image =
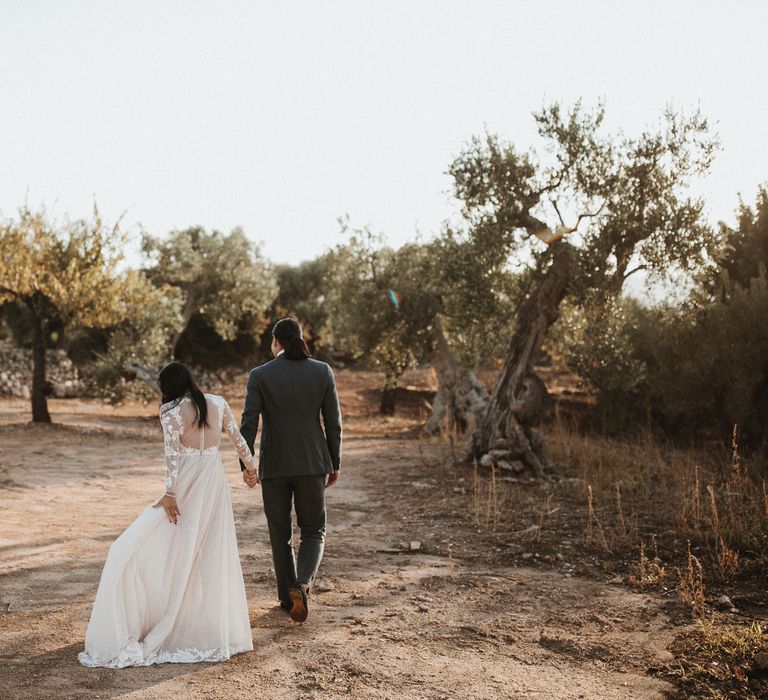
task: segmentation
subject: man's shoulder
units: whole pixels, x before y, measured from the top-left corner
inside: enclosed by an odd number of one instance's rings
[[[325,362],[313,358],[309,358],[305,361],[311,366],[317,370],[321,370],[325,372],[329,371],[331,368],[329,364]]]
[[[257,376],[262,373],[268,372],[276,366],[278,358],[274,358],[256,367],[252,368],[249,372],[249,376],[253,375]]]
[[[329,377],[333,377],[333,371],[331,367],[328,363],[312,358],[308,358],[305,362],[310,364],[310,368],[313,375],[319,378],[326,379]]]

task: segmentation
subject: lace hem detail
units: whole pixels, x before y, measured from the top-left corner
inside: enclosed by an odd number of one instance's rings
[[[133,666],[146,666],[164,663],[180,663],[219,662],[224,661],[236,654],[252,650],[252,645],[236,646],[210,650],[202,650],[195,648],[179,649],[171,651],[164,651],[145,657],[143,651],[143,645],[139,642],[129,642],[115,657],[105,658],[84,651],[78,654],[78,660],[81,665],[89,667],[121,668]]]

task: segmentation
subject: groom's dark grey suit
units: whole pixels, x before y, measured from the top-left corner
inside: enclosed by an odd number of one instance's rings
[[[279,599],[284,603],[290,603],[289,589],[298,582],[311,587],[323,553],[326,521],[325,498],[325,476],[340,467],[342,431],[338,396],[333,372],[329,365],[312,359],[290,360],[282,352],[277,358],[250,371],[244,410],[241,422],[241,432],[252,452],[261,416],[262,426],[259,456],[259,474],[273,555]],[[301,538],[297,562],[292,545],[292,501],[295,506]]]

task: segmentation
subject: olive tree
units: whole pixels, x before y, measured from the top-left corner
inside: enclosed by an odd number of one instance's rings
[[[118,271],[125,239],[117,226],[108,227],[95,209],[91,220],[77,220],[58,225],[46,217],[45,213],[22,209],[17,220],[10,220],[0,225],[0,301],[13,300],[27,309],[33,332],[33,373],[31,397],[33,422],[50,422],[46,393],[46,352],[52,327],[66,328],[73,325],[92,327],[107,327],[129,316],[141,313],[146,287],[135,274],[122,274]]]
[[[450,166],[455,195],[463,204],[463,214],[468,233],[477,244],[517,258],[528,256],[532,261],[530,284],[515,313],[515,328],[507,347],[505,363],[472,440],[471,451],[483,464],[519,470],[525,468],[542,477],[551,470],[542,436],[534,428],[541,420],[546,404],[546,388],[532,367],[551,326],[556,320],[564,299],[584,300],[593,293],[616,296],[630,276],[641,270],[660,276],[675,268],[694,270],[712,246],[712,231],[702,221],[703,202],[689,193],[690,180],[708,171],[717,143],[699,112],[687,117],[665,109],[657,125],[633,137],[605,132],[603,106],[589,113],[578,104],[565,113],[556,103],[533,115],[545,147],[542,155],[520,151],[491,134],[471,140]]]
[[[249,240],[241,229],[235,228],[228,236],[217,231],[207,232],[202,227],[192,227],[174,232],[165,240],[146,234],[143,240],[143,249],[151,261],[145,273],[158,286],[168,285],[181,291],[182,299],[182,323],[171,339],[171,355],[174,356],[180,339],[195,314],[201,314],[223,340],[232,340],[236,335],[239,320],[248,314],[260,320],[251,330],[256,338],[264,326],[263,314],[277,294],[275,275],[267,262],[261,255],[258,247]]]

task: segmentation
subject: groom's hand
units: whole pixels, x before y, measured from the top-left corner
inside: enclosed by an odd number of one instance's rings
[[[328,474],[326,482],[324,487],[328,488],[334,485],[338,481],[340,474],[340,470],[337,469]]]
[[[260,483],[257,472],[248,470],[247,469],[242,472],[243,476],[243,480],[246,485],[250,488],[254,487]]]

